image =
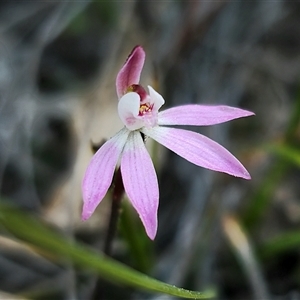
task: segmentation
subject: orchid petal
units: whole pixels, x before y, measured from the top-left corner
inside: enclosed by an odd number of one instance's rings
[[[136,46],[132,51],[128,57],[125,63],[119,72],[116,79],[116,85],[117,93],[119,100],[126,92],[128,87],[133,84],[138,84],[140,79],[140,75],[144,64],[145,58],[145,53],[142,47],[140,46]]]
[[[138,118],[139,111],[140,107],[140,97],[137,93],[133,92],[132,92],[125,94],[119,101],[118,105],[118,109],[119,117],[129,130],[135,130],[140,128],[144,125],[142,118]]]
[[[159,198],[158,182],[155,170],[151,159],[146,149],[140,132],[134,131],[130,134],[122,154],[121,169],[124,187],[129,199],[139,215],[145,228],[146,232],[150,239],[154,240],[157,230],[157,214]]]
[[[158,113],[158,125],[189,125],[204,126],[217,124],[229,121],[235,119],[250,116],[255,114],[249,111],[233,107],[221,105],[216,106],[202,105],[184,105],[182,106],[174,107],[163,111]]]
[[[82,189],[84,205],[83,204],[82,219],[87,220],[92,214],[98,205],[102,200],[111,184],[114,173],[115,168],[119,158],[129,134],[129,131],[125,128],[124,128],[113,137],[106,142],[96,153],[93,157],[89,164],[84,176],[82,184]]]
[[[227,150],[224,147],[210,139],[200,134],[194,132],[181,129],[162,127],[147,128],[143,128],[142,132],[146,135],[152,138],[158,142],[189,161],[199,166],[212,170],[227,173],[231,175],[247,179],[251,178],[249,174],[242,164]]]
[[[164,98],[150,86],[148,86],[149,92],[151,103],[152,105],[153,103],[153,109],[155,112],[159,112],[158,111],[165,102]]]

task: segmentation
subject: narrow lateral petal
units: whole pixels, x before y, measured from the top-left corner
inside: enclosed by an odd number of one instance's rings
[[[227,173],[231,175],[247,179],[251,178],[248,172],[240,162],[227,150],[224,147],[210,139],[200,134],[194,132],[181,129],[162,127],[157,126],[151,129],[147,128],[143,128],[142,132],[187,160],[199,166],[216,171]]]
[[[159,199],[159,193],[157,177],[152,161],[146,149],[142,138],[140,132],[134,131],[129,134],[128,141],[123,150],[121,162],[121,171],[125,190],[134,208],[135,208],[139,215],[145,228],[146,232],[150,239],[154,240],[157,230],[157,214]]]
[[[129,131],[125,128],[124,128],[113,137],[106,142],[96,153],[93,157],[89,164],[84,176],[82,183],[83,202],[84,200],[82,215],[82,220],[87,220],[92,214],[107,192],[107,191],[111,184],[114,173],[115,168],[119,158],[129,134]]]
[[[145,53],[142,47],[140,46],[136,46],[132,51],[128,57],[125,63],[119,72],[116,79],[116,86],[117,94],[119,99],[124,95],[128,87],[133,84],[138,84],[140,79],[140,75],[144,64],[145,58]]]
[[[151,101],[151,102],[154,106],[153,109],[157,112],[165,102],[165,101],[161,95],[157,92],[150,86],[148,84],[149,93]]]
[[[220,105],[216,106],[202,105],[185,105],[181,106],[175,107],[159,112],[158,117],[158,125],[189,125],[204,126],[218,124],[242,117],[246,117],[254,115],[254,113],[249,111],[233,107]]]

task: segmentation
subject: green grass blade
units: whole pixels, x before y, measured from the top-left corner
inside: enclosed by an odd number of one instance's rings
[[[268,148],[272,153],[274,153],[281,158],[282,158],[299,167],[300,167],[300,153],[299,149],[297,149],[288,145],[273,145]]]
[[[29,216],[20,210],[4,204],[0,204],[0,224],[8,231],[16,237],[46,252],[59,259],[64,258],[71,259],[76,266],[86,269],[92,270],[101,276],[105,279],[148,291],[167,294],[184,298],[197,299],[207,299],[215,296],[213,291],[202,292],[190,291],[167,284],[152,278],[130,268],[104,255],[95,252],[82,244],[72,242],[48,227],[36,218]]]
[[[271,167],[266,173],[265,178],[257,189],[250,202],[250,204],[242,219],[245,227],[249,230],[259,226],[262,219],[267,210],[272,198],[272,196],[278,184],[290,170],[293,165],[295,164],[299,165],[297,155],[294,150],[297,146],[297,134],[300,123],[300,87],[298,93],[287,128],[282,137],[284,148],[276,150],[279,155]]]
[[[289,169],[289,164],[284,160],[277,160],[267,173],[264,179],[261,184],[257,189],[250,202],[250,204],[247,210],[243,216],[243,223],[244,227],[248,229],[248,230],[259,226],[264,214],[266,211],[270,203],[275,189],[278,184],[288,171]]]
[[[259,250],[259,254],[264,258],[270,257],[283,253],[292,249],[298,249],[300,245],[300,230],[296,230],[294,231],[290,231],[277,236],[271,239],[264,244]]]

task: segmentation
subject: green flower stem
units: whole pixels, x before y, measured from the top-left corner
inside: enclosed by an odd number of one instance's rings
[[[116,235],[120,213],[122,197],[124,193],[124,188],[120,168],[118,168],[115,174],[113,181],[113,190],[111,196],[112,196],[111,203],[111,209],[110,216],[105,239],[103,252],[108,256],[111,256],[112,252],[112,247],[114,239]],[[106,291],[104,290],[102,281],[98,278],[97,278],[93,293],[92,298],[96,300],[104,296]]]
[[[107,231],[104,247],[104,252],[105,254],[110,256],[111,254],[113,241],[116,234],[118,221],[119,219],[121,206],[121,202],[124,192],[124,188],[120,169],[119,167],[115,174],[114,181],[113,179],[114,185],[112,195],[111,212],[108,226]]]

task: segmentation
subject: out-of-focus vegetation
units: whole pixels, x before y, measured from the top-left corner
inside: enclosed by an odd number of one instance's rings
[[[1,202],[0,213],[0,298],[57,299],[162,299],[155,291],[171,295],[195,297],[201,295],[178,289],[172,285],[195,291],[217,291],[217,299],[300,299],[300,229],[300,171],[300,95],[299,91],[300,65],[300,5],[296,2],[237,1],[227,2],[203,1],[137,1],[33,2],[4,2],[0,4],[0,158],[1,197],[10,203],[10,207]],[[143,45],[147,55],[141,83],[154,85],[166,99],[165,107],[188,103],[225,104],[254,111],[257,116],[205,128],[194,128],[222,144],[241,160],[253,178],[249,182],[196,167],[155,144],[148,145],[159,177],[160,190],[159,231],[154,243],[148,239],[138,217],[124,198],[116,239],[113,245],[113,258],[104,258],[102,251],[109,217],[110,197],[106,198],[89,221],[81,222],[81,179],[92,153],[92,145],[111,137],[122,125],[118,118],[115,77],[131,49],[138,44]]]
[[[206,293],[188,291],[171,285],[166,284],[150,278],[119,263],[94,251],[88,249],[79,244],[66,240],[64,237],[57,234],[52,230],[46,228],[44,224],[35,219],[28,217],[21,211],[6,205],[1,206],[2,215],[1,222],[5,229],[16,237],[34,247],[33,249],[57,263],[62,264],[64,260],[71,261],[76,266],[85,270],[87,269],[92,270],[104,278],[113,282],[126,284],[133,287],[176,296],[185,298],[200,299],[205,299],[213,297],[214,293],[210,291]],[[38,297],[48,297],[42,294]],[[29,292],[29,297],[31,296]]]

